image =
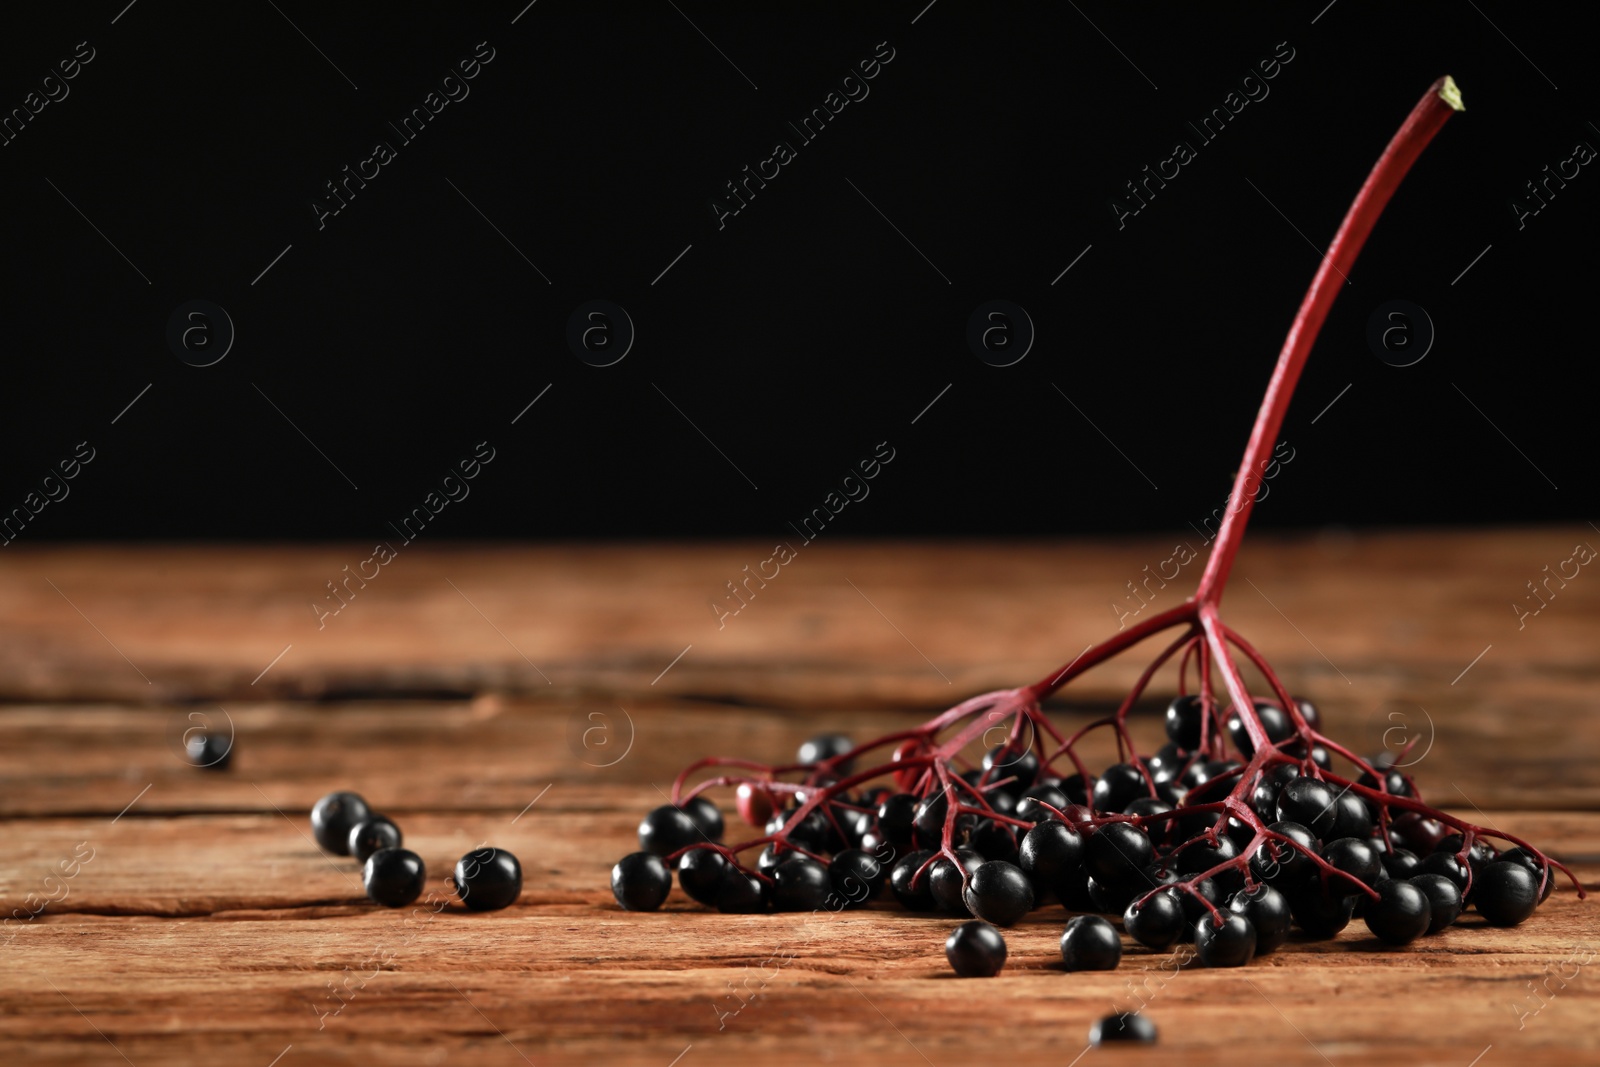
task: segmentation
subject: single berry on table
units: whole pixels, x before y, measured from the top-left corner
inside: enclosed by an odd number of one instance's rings
[[[403,840],[401,830],[393,821],[382,815],[371,815],[352,827],[348,836],[347,845],[348,853],[359,862],[364,862],[373,853],[382,848],[399,848]]]
[[[398,848],[384,848],[371,853],[365,861],[363,869],[363,884],[369,898],[381,905],[393,908],[403,907],[413,902],[420,896],[426,880],[426,871],[422,860],[413,852]]]
[[[1157,1029],[1154,1023],[1140,1013],[1124,1012],[1103,1017],[1093,1024],[1089,1033],[1089,1040],[1092,1046],[1124,1042],[1149,1044],[1157,1042]]]
[[[963,924],[950,934],[945,945],[946,957],[953,970],[961,977],[991,977],[1001,970],[1007,958],[1007,947],[1003,936],[991,924],[975,920]]]
[[[1122,948],[1119,936],[1110,922],[1098,916],[1077,916],[1068,922],[1060,943],[1060,949],[1067,971],[1115,969],[1121,960]]]
[[[520,864],[514,855],[502,849],[491,847],[482,847],[466,854],[456,864],[452,883],[460,899],[470,910],[481,911],[499,910],[513,904],[521,893],[522,875]]]
[[[197,730],[186,735],[184,740],[186,757],[192,765],[203,769],[226,770],[230,764],[233,751],[233,737],[206,731]]]
[[[314,838],[322,849],[336,855],[349,855],[349,832],[356,824],[369,817],[371,813],[366,801],[354,792],[340,791],[324,795],[312,808],[310,819]]]

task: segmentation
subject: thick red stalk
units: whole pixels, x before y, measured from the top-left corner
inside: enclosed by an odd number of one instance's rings
[[[1391,140],[1358,193],[1321,262],[1288,333],[1251,434],[1219,531],[1194,599],[1213,605],[1219,603],[1280,429],[1300,374],[1330,309],[1376,221],[1412,164],[1452,113],[1462,109],[1460,93],[1448,75],[1432,85]]]

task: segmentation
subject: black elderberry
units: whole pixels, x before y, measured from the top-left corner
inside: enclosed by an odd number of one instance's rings
[[[941,844],[945,820],[949,809],[949,800],[945,792],[937,792],[924,798],[918,803],[913,819],[914,841],[921,847],[937,849]]]
[[[1068,869],[1082,864],[1083,838],[1076,830],[1057,820],[1050,820],[1036,825],[1025,834],[1019,852],[1019,864],[1034,884],[1036,896],[1053,891],[1063,875]]]
[[[413,902],[420,896],[426,880],[426,871],[422,860],[413,852],[398,848],[384,848],[371,853],[365,860],[363,871],[363,884],[369,898],[380,905],[393,908],[403,907]]]
[[[891,869],[889,881],[891,891],[900,904],[908,910],[922,912],[934,910],[936,906],[932,895],[930,872],[924,873],[913,889],[913,878],[935,853],[927,850],[920,850],[911,853],[898,860]]]
[[[1331,939],[1348,925],[1353,915],[1356,900],[1337,891],[1332,894],[1324,893],[1319,880],[1314,876],[1299,891],[1287,893],[1294,922],[1310,937],[1320,940]]]
[[[1229,910],[1246,917],[1254,928],[1256,936],[1254,955],[1258,956],[1270,953],[1287,941],[1292,921],[1291,909],[1287,898],[1273,887],[1262,885],[1239,891],[1230,898],[1228,904]]]
[[[385,816],[372,815],[354,825],[348,835],[347,852],[358,861],[364,863],[374,852],[384,848],[399,848],[402,843],[402,833],[396,824]]]
[[[724,817],[714,802],[703,795],[698,795],[682,803],[682,808],[701,832],[705,840],[720,841],[725,829]]]
[[[1192,885],[1193,893],[1179,890],[1181,906],[1188,924],[1181,936],[1187,941],[1193,938],[1195,924],[1203,918],[1210,916],[1211,910],[1206,906],[1208,902],[1212,907],[1221,908],[1224,904],[1227,895],[1222,892],[1213,879],[1206,879]]]
[[[1112,924],[1100,916],[1078,916],[1068,921],[1061,939],[1060,947],[1066,970],[1114,970],[1120,962],[1122,951],[1120,939]]]
[[[1527,868],[1542,884],[1539,900],[1541,904],[1547,899],[1553,888],[1555,880],[1554,873],[1549,864],[1533,853],[1521,846],[1516,846],[1499,853],[1498,860],[1504,862],[1515,862]]]
[[[1155,797],[1146,796],[1133,800],[1125,809],[1124,814],[1136,817],[1147,817],[1166,814],[1174,811],[1174,803]],[[1154,848],[1163,849],[1174,840],[1176,819],[1165,819],[1146,823],[1142,827],[1151,840]]]
[[[956,928],[947,939],[945,949],[947,959],[955,973],[962,977],[990,977],[1002,970],[1007,954],[1006,942],[1000,932],[987,922],[969,921]]]
[[[1453,882],[1460,891],[1465,892],[1469,881],[1468,869],[1451,852],[1439,851],[1425,857],[1416,867],[1416,874],[1436,874],[1444,876]]]
[[[987,860],[1000,860],[1014,865],[1019,862],[1019,850],[1015,832],[1010,827],[988,819],[981,819],[976,823],[967,837],[966,846],[977,852]]]
[[[312,809],[310,819],[314,837],[321,848],[334,855],[349,855],[349,832],[359,822],[367,818],[371,813],[366,801],[356,793],[340,791],[328,794],[319,799]]]
[[[1185,695],[1174,698],[1170,703],[1165,714],[1165,730],[1169,741],[1180,749],[1192,752],[1200,747],[1204,712],[1199,696]]]
[[[1269,825],[1268,829],[1291,839],[1300,847],[1269,839],[1262,842],[1252,856],[1250,863],[1252,871],[1259,880],[1275,884],[1282,882],[1293,884],[1303,880],[1316,866],[1306,852],[1318,853],[1320,845],[1309,829],[1297,823],[1289,822],[1277,822]]]
[[[1103,885],[1139,884],[1142,870],[1153,858],[1153,849],[1149,837],[1142,829],[1128,822],[1111,822],[1102,826],[1088,837],[1085,846],[1085,862],[1090,874]]]
[[[1220,914],[1220,923],[1208,914],[1196,922],[1194,934],[1197,954],[1202,964],[1208,967],[1233,967],[1246,965],[1255,955],[1257,936],[1253,923],[1241,913],[1225,911]]]
[[[779,865],[773,873],[773,881],[767,888],[769,902],[774,911],[813,911],[822,907],[832,889],[832,882],[828,870],[820,863],[805,856],[792,856]]]
[[[1089,884],[1091,880],[1086,867],[1081,864],[1068,869],[1055,884],[1054,889],[1057,897],[1067,910],[1073,912],[1091,912],[1096,910],[1096,904],[1089,894]]]
[[[965,880],[985,861],[978,853],[965,849],[957,849],[956,854],[961,861],[960,868],[951,863],[947,857],[936,861],[928,874],[932,894],[935,904],[943,911],[957,915],[970,914],[963,897]]]
[[[841,734],[827,734],[814,737],[803,743],[797,751],[797,764],[813,764],[843,756],[855,747],[849,737]],[[839,774],[848,774],[851,769],[850,761],[838,765],[835,769]]]
[[[1476,840],[1468,851],[1467,859],[1471,870],[1476,874],[1481,868],[1497,859],[1497,855],[1493,847],[1483,840]],[[1465,842],[1464,835],[1460,833],[1454,833],[1443,838],[1435,849],[1436,852],[1445,852],[1458,855],[1462,850]]]
[[[1183,847],[1176,854],[1178,871],[1183,874],[1198,874],[1238,857],[1239,849],[1233,839],[1225,835],[1219,835],[1215,844],[1204,838],[1198,838]],[[1220,878],[1234,872],[1224,872],[1216,877]]]
[[[890,871],[876,857],[857,849],[849,849],[832,856],[828,869],[834,891],[851,906],[865,905],[882,890]]]
[[[1485,865],[1473,883],[1471,896],[1474,907],[1491,925],[1505,927],[1518,925],[1532,915],[1539,902],[1539,878],[1525,866],[1516,862],[1495,861]]]
[[[678,860],[678,881],[688,895],[697,902],[710,906],[715,905],[723,877],[729,866],[724,855],[711,848],[692,848]]]
[[[1115,915],[1124,912],[1127,906],[1143,891],[1152,887],[1127,883],[1108,886],[1100,883],[1091,876],[1087,882],[1087,893],[1092,906],[1092,910],[1098,913]]]
[[[1368,841],[1347,837],[1330,841],[1323,850],[1323,858],[1332,867],[1367,885],[1371,885],[1383,870],[1380,855]],[[1346,880],[1330,878],[1329,888],[1345,894],[1359,893],[1361,888]]]
[[[1335,818],[1334,825],[1329,835],[1332,840],[1345,837],[1366,838],[1371,834],[1374,825],[1372,815],[1365,801],[1352,792],[1341,792],[1335,807]]]
[[[228,769],[233,752],[233,737],[205,731],[197,730],[187,733],[184,739],[185,753],[190,764],[199,768],[221,771]]]
[[[898,847],[910,845],[912,838],[912,827],[918,802],[912,794],[898,793],[888,797],[880,803],[877,813],[877,825],[886,840]]]
[[[1274,746],[1295,736],[1295,728],[1288,714],[1275,704],[1257,700],[1254,704],[1256,715],[1267,735],[1269,743]],[[1247,758],[1254,755],[1255,749],[1243,718],[1235,711],[1228,715],[1225,725],[1235,745]]]
[[[1095,783],[1092,779],[1086,780],[1082,774],[1075,773],[1059,780],[1058,787],[1066,797],[1069,804],[1088,805],[1092,789]]]
[[[660,856],[668,855],[690,845],[705,842],[706,838],[691,816],[680,808],[668,804],[657,807],[647,814],[638,826],[638,839],[641,850]]]
[[[1389,881],[1380,887],[1378,900],[1368,902],[1363,918],[1370,931],[1381,940],[1394,945],[1405,945],[1428,932],[1431,921],[1431,905],[1429,895],[1421,888],[1406,881]]]
[[[796,855],[795,851],[774,843],[767,845],[757,856],[757,871],[770,877],[779,864]]]
[[[1147,769],[1158,782],[1175,777],[1189,758],[1187,753],[1176,744],[1169,741],[1146,760]]]
[[[1382,776],[1383,788],[1389,795],[1402,796],[1408,796],[1412,795],[1410,786],[1403,773],[1398,770],[1379,768],[1374,763],[1375,769],[1379,769]],[[1362,772],[1357,783],[1370,789],[1379,789],[1379,779],[1366,772]]]
[[[522,875],[520,864],[516,857],[508,851],[492,847],[482,847],[466,854],[456,864],[452,883],[460,899],[470,910],[479,911],[499,910],[513,904],[521,893]]]
[[[643,851],[630,854],[615,864],[611,874],[611,887],[618,906],[629,911],[653,911],[659,909],[670,893],[672,878],[665,862],[657,855]],[[706,854],[722,860],[720,855],[709,850],[696,850],[685,857],[686,862],[690,857]]]
[[[963,899],[968,909],[978,918],[1001,927],[1010,926],[1027,914],[1035,906],[1032,884],[1020,868],[1008,862],[991,860],[983,863],[973,872],[965,890]]]
[[[717,893],[715,905],[719,912],[730,914],[745,914],[766,911],[766,895],[763,888],[767,884],[754,875],[739,869],[730,864],[725,871]]]
[[[1014,815],[1018,800],[1013,794],[1004,791],[996,790],[987,794],[985,799],[993,811],[1001,815]]]
[[[1134,1043],[1151,1044],[1157,1041],[1158,1037],[1156,1025],[1140,1013],[1124,1012],[1106,1016],[1096,1021],[1091,1027],[1088,1040],[1094,1046],[1116,1043]]]
[[[1093,808],[1104,813],[1122,813],[1131,802],[1142,797],[1151,797],[1150,786],[1139,769],[1131,764],[1119,763],[1107,767],[1096,782],[1093,791]]]
[[[1324,781],[1301,776],[1284,785],[1278,800],[1278,817],[1280,821],[1294,822],[1306,827],[1319,838],[1329,839],[1337,818],[1337,793]]]
[[[1129,936],[1141,944],[1153,949],[1164,949],[1175,943],[1182,934],[1186,922],[1177,891],[1170,888],[1164,888],[1141,901],[1136,900],[1128,905],[1123,914],[1124,927]]]
[[[1382,852],[1381,859],[1386,872],[1392,879],[1405,879],[1418,872],[1420,858],[1405,848],[1391,847]]]
[[[1037,777],[1040,765],[1037,755],[1030,749],[1007,746],[996,746],[988,751],[983,758],[982,767],[987,774],[987,781],[991,783],[1001,782],[1007,779],[1014,779],[1001,788],[1013,795],[1021,795],[1033,785]]]
[[[1427,896],[1430,906],[1430,922],[1425,933],[1433,934],[1451,925],[1461,914],[1463,904],[1461,890],[1447,875],[1423,873],[1412,876],[1407,880]]]

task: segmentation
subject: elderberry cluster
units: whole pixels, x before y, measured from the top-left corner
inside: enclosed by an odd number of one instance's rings
[[[413,903],[421,894],[426,881],[426,865],[416,853],[400,847],[404,838],[397,824],[385,816],[373,813],[364,798],[354,792],[340,791],[323,796],[312,808],[310,819],[313,834],[319,846],[332,855],[352,856],[363,865],[363,884],[368,897],[377,904],[396,909]],[[467,909],[479,911],[499,910],[515,902],[521,892],[522,876],[519,860],[511,853],[494,847],[481,847],[463,856],[457,863],[449,883]]]
[[[1093,774],[1054,775],[1031,747],[1012,739],[945,784],[883,768],[899,788],[869,783],[849,792],[851,741],[833,734],[806,742],[796,757],[811,772],[780,811],[774,782],[742,781],[735,801],[741,816],[768,836],[732,849],[721,844],[725,819],[702,792],[650,812],[639,825],[640,850],[617,863],[611,875],[614,897],[627,910],[658,910],[670,893],[674,873],[690,898],[726,913],[793,911],[865,905],[885,890],[906,910],[976,918],[950,934],[945,955],[960,976],[994,976],[1005,964],[1006,944],[1000,931],[1053,900],[1070,913],[1059,947],[1067,971],[1117,968],[1124,947],[1113,916],[1131,940],[1155,950],[1190,941],[1204,966],[1240,966],[1283,945],[1296,926],[1310,939],[1331,939],[1359,915],[1376,938],[1399,946],[1450,925],[1470,906],[1496,927],[1520,924],[1551,891],[1553,871],[1541,855],[1519,847],[1501,851],[1416,812],[1394,813],[1320,775],[1332,762],[1321,747],[1300,740],[1290,714],[1268,700],[1253,708],[1270,744],[1290,758],[1267,766],[1206,756],[1224,751],[1208,733],[1219,723],[1247,761],[1254,749],[1240,716],[1220,716],[1189,695],[1173,699],[1165,716],[1168,743],[1150,757],[1133,756]],[[1399,799],[1416,795],[1411,780],[1380,758],[1358,784]],[[1321,717],[1311,703],[1297,700],[1298,716],[1313,729]],[[753,870],[738,855],[759,847]]]

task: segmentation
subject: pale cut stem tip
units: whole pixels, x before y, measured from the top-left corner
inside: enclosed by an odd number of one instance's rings
[[[1451,76],[1445,75],[1438,90],[1438,94],[1454,111],[1464,111],[1465,109],[1460,89]]]

